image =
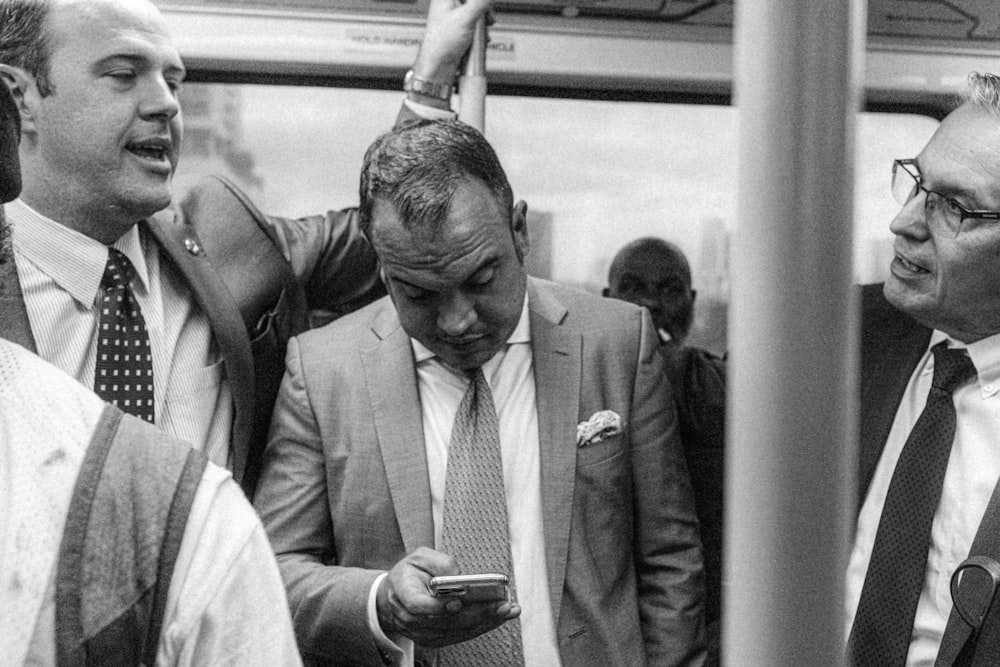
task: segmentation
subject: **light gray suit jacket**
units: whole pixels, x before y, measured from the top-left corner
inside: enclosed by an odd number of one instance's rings
[[[703,576],[698,530],[669,387],[648,312],[631,305],[529,278],[530,327],[539,424],[545,551],[552,608],[563,665],[699,665],[703,660]],[[367,625],[366,602],[373,579],[419,546],[433,547],[433,528],[421,412],[411,344],[388,297],[354,314],[291,340],[256,502],[275,550],[288,593],[300,650],[308,664],[379,664],[380,659]],[[621,435],[579,448],[576,441],[578,423],[607,408],[620,414],[625,425]],[[418,648],[417,662],[431,662],[434,652]]]

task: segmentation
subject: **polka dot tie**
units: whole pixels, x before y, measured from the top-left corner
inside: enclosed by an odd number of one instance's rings
[[[910,643],[916,609],[925,578],[932,520],[940,499],[944,476],[955,434],[956,416],[952,394],[956,388],[975,376],[976,370],[964,349],[947,349],[945,341],[931,348],[934,358],[934,374],[926,405],[904,445],[890,482],[848,647],[853,667],[902,667],[905,663]]]
[[[481,368],[470,376],[470,385],[459,407],[454,424],[448,451],[442,534],[442,550],[456,558],[462,573],[469,574],[498,572],[509,575],[513,594],[514,583],[497,414],[490,389]],[[514,619],[489,632],[471,640],[441,648],[439,666],[444,667],[474,666],[481,667],[523,665],[520,619]]]
[[[102,291],[100,300],[99,331],[94,387],[100,397],[127,412],[152,423],[155,419],[152,358],[148,334],[143,316],[130,286],[135,270],[126,255],[110,247],[108,261],[101,283]]]

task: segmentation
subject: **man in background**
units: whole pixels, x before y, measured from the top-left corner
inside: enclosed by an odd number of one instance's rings
[[[354,210],[292,220],[263,215],[233,183],[210,178],[181,201],[171,192],[171,179],[179,157],[183,130],[179,92],[186,71],[161,14],[149,0],[0,0],[0,78],[12,93],[21,118],[23,193],[5,209],[13,230],[13,259],[0,277],[0,335],[29,348],[121,408],[194,445],[216,463],[230,467],[248,494],[253,492],[288,337],[308,327],[310,312],[320,311],[328,318],[354,309],[384,294],[374,253],[358,229]],[[406,84],[408,98],[399,119],[445,114],[456,68],[471,39],[472,28],[489,1],[432,0],[426,37]]]
[[[258,518],[228,472],[206,461],[203,456],[146,423],[109,406],[82,385],[18,345],[0,339],[0,499],[0,664],[233,665],[300,665],[279,573]],[[18,163],[19,115],[6,88],[0,86],[0,204],[17,197],[21,182]],[[8,243],[0,239],[0,263],[11,261]],[[0,238],[7,239],[4,208],[0,205]]]
[[[709,664],[719,664],[722,570],[724,460],[725,362],[708,351],[685,344],[693,321],[696,292],[693,288],[689,262],[679,247],[663,239],[646,237],[631,241],[617,253],[612,262],[604,295],[633,303],[649,310],[660,339],[660,350],[665,360],[679,419],[679,429],[691,479],[704,550],[706,581],[706,618],[709,646]]]
[[[361,181],[361,223],[379,255],[390,297],[291,341],[256,503],[280,561],[302,653],[307,660],[378,664],[383,656],[397,664],[582,666],[703,664],[702,575],[697,525],[668,385],[651,320],[642,309],[526,277],[526,203],[514,202],[510,184],[493,150],[479,132],[455,120],[402,128],[380,137],[366,152]],[[428,586],[431,576],[496,572],[510,576],[517,601],[467,602],[433,597]],[[343,382],[354,382],[355,392],[338,391]]]

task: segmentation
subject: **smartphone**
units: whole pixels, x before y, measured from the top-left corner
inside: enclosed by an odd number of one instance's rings
[[[430,579],[429,586],[432,596],[444,598],[458,598],[470,601],[506,601],[510,599],[509,584],[509,578],[506,574],[494,573],[444,576],[437,576]]]

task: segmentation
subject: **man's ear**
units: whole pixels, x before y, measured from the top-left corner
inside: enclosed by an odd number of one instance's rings
[[[26,100],[33,81],[32,77],[22,68],[0,63],[0,82],[7,86],[18,112],[22,131],[33,129],[33,115]]]
[[[511,218],[511,232],[516,254],[522,265],[529,250],[530,246],[527,224],[527,203],[520,199],[513,207]]]

